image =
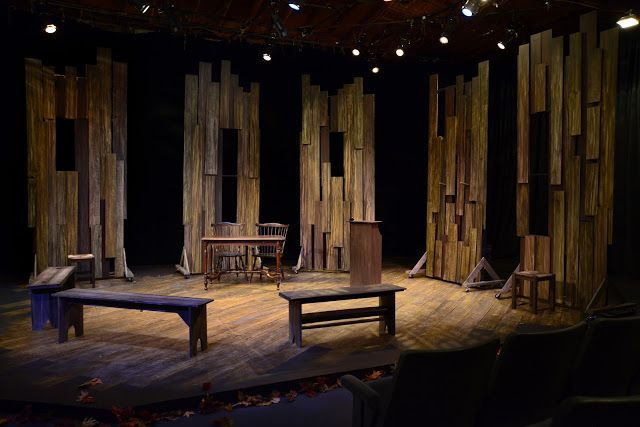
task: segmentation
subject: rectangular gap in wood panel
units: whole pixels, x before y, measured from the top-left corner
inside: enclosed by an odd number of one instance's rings
[[[529,180],[529,233],[537,235],[548,235],[549,181],[549,112],[540,112],[535,114],[531,115],[530,124],[529,169],[530,173]]]
[[[222,160],[222,176],[227,176],[234,177],[238,175],[238,144],[239,132],[235,129],[222,129],[220,137],[221,144],[219,146],[222,152],[221,156]]]
[[[331,177],[340,177],[344,176],[344,132],[330,132],[329,145],[329,159],[331,167]]]
[[[62,119],[60,118],[55,120],[56,126],[56,148],[56,171],[75,171],[75,120],[69,119]]]
[[[237,188],[237,176],[222,176],[222,206],[221,221],[228,222],[236,222]]]

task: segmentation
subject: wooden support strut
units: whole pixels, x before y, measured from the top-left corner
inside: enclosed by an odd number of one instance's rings
[[[123,250],[123,260],[124,276],[127,281],[132,282],[134,281],[134,275],[132,271],[128,268],[126,257],[126,251],[124,247],[123,246],[122,252]]]
[[[177,271],[184,275],[185,279],[186,279],[190,278],[191,272],[190,270],[188,258],[185,247],[183,247],[183,248],[179,264],[175,264],[175,267]]]
[[[518,264],[514,271],[501,289],[495,294],[495,298],[499,299],[502,295],[511,291],[513,286],[514,277],[515,273],[520,272],[521,270],[521,266],[522,265]]]
[[[421,268],[426,264],[427,260],[427,252],[426,251],[415,265],[408,273],[408,277],[411,278],[415,277],[417,274],[421,274],[422,273],[426,274],[426,270]]]
[[[473,288],[494,288],[504,283],[504,280],[500,278],[485,257],[482,257],[481,259],[474,269],[470,273],[463,283],[464,289],[465,287],[465,292],[469,292]],[[474,279],[480,274],[483,269],[488,273],[493,280],[485,281],[473,282]]]

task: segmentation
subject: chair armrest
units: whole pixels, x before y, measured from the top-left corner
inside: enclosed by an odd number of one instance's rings
[[[377,412],[381,409],[381,398],[380,394],[365,383],[352,375],[345,375],[340,378],[343,387],[350,391],[354,397],[361,400],[371,409]]]

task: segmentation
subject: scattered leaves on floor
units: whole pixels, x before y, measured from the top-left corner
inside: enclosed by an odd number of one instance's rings
[[[85,404],[92,404],[96,401],[94,397],[90,395],[88,391],[84,390],[81,390],[79,395],[76,401]]]

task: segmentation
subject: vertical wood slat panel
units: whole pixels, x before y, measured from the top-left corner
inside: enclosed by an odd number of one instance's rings
[[[585,163],[585,175],[584,188],[582,192],[583,198],[583,213],[587,216],[595,216],[597,212],[598,177],[599,165],[597,162],[588,162]]]
[[[117,228],[118,220],[116,200],[117,170],[116,172],[117,162],[116,154],[110,153],[104,157],[102,182],[104,185],[104,202],[105,206],[104,231],[104,258],[115,258],[117,253],[116,240]]]
[[[190,157],[191,175],[189,178],[189,186],[191,194],[191,202],[189,223],[191,226],[191,253],[193,261],[192,272],[198,273],[202,272],[200,239],[204,230],[203,223],[203,188],[204,182],[203,178],[204,166],[204,126],[196,125],[193,129]]]
[[[27,136],[27,172],[29,189],[28,198],[28,214],[27,223],[29,227],[36,227],[36,240],[42,224],[37,224],[39,218],[37,214],[40,206],[38,202],[39,198],[38,192],[41,186],[39,177],[40,147],[43,133],[42,116],[42,66],[41,61],[35,59],[25,58],[25,65],[26,110]],[[40,260],[44,255],[39,252],[39,245],[36,243],[36,251]],[[38,267],[40,270],[40,262]]]
[[[579,221],[579,257],[578,280],[579,285],[578,290],[578,306],[582,307],[586,307],[595,290],[593,281],[594,277],[594,231],[593,222]]]
[[[529,51],[529,89],[530,87],[529,109],[532,114],[535,110],[536,97],[538,93],[544,90],[544,88],[538,89],[536,86],[538,82],[535,76],[537,67],[541,64],[542,58],[542,37],[541,33],[537,33],[530,36]]]
[[[535,236],[535,255],[534,270],[542,272],[551,272],[551,255],[550,236]],[[540,284],[539,295],[544,298],[547,297],[549,290],[547,281]]]
[[[530,103],[529,90],[529,44],[524,44],[519,47],[517,69],[518,91],[517,118],[518,135],[517,144],[517,183],[528,183],[529,173],[529,107]]]
[[[442,274],[443,268],[443,242],[440,240],[436,240],[435,244],[434,257],[433,277],[438,278],[443,278],[443,272]]]
[[[242,111],[243,105],[243,99],[244,93],[243,88],[239,86],[239,76],[235,74],[231,74],[231,93],[230,116],[230,127],[237,129],[242,129],[243,123],[243,116],[244,112]]]
[[[117,160],[116,165],[116,208],[115,206],[117,226],[116,227],[116,253],[114,265],[114,272],[116,277],[124,277],[124,262],[123,258],[124,238],[125,201],[125,178],[126,162],[123,160]]]
[[[251,83],[249,98],[248,114],[249,149],[249,176],[252,178],[259,178],[260,174],[260,136],[259,111],[260,85],[257,83]]]
[[[113,152],[117,154],[117,159],[124,161],[123,164],[123,202],[122,209],[123,219],[127,219],[127,188],[126,184],[127,180],[127,131],[128,125],[127,98],[128,65],[125,63],[113,62],[113,108],[112,112],[113,116],[112,121]]]
[[[428,175],[428,181],[427,185],[428,189],[427,206],[427,222],[431,222],[431,213],[439,211],[440,185],[440,164],[441,143],[437,134],[438,112],[438,74],[430,75],[429,84],[429,115],[428,119],[429,125],[429,135],[427,143],[428,145],[428,165],[427,169]]]
[[[480,116],[475,112],[478,112],[480,108],[481,102],[480,98],[481,94],[480,82],[479,78],[475,77],[472,80],[472,99],[471,108],[472,112],[470,158],[469,198],[472,201],[480,201],[480,179],[481,172],[479,162],[479,153],[481,148],[479,145],[479,136],[480,132],[479,125]]]
[[[102,233],[102,226],[99,222],[98,224],[90,224],[91,248],[91,252],[95,258],[95,273],[96,277],[102,277],[102,244],[103,240]]]
[[[69,119],[77,119],[78,100],[77,71],[75,67],[67,66],[65,69],[65,78],[64,109],[63,117]]]
[[[602,50],[596,48],[589,52],[587,67],[588,72],[587,77],[587,84],[586,103],[596,103],[601,101],[602,83]]]
[[[516,189],[516,220],[517,224],[516,235],[522,237],[527,235],[529,230],[529,185],[525,183],[525,184],[518,183]]]
[[[615,123],[617,88],[618,45],[619,31],[618,27],[601,32],[600,41],[600,46],[602,50],[602,83],[601,116],[600,157],[600,182],[599,201],[600,205],[612,209],[613,205],[614,163]],[[609,244],[613,235],[609,234]]]
[[[586,145],[586,160],[599,159],[600,143],[600,106],[598,105],[587,107],[587,122]]]
[[[364,128],[363,155],[363,186],[364,208],[364,221],[375,221],[375,97],[371,94],[367,94],[363,96],[363,124]]]
[[[568,81],[566,82],[568,86],[567,108],[568,114],[568,121],[567,125],[571,136],[581,135],[582,131],[581,126],[582,102],[582,33],[575,33],[570,35],[570,55],[567,59],[568,75]]]
[[[478,64],[478,76],[480,91],[478,110],[473,112],[479,117],[478,128],[478,143],[479,149],[477,166],[481,172],[479,178],[479,186],[478,195],[479,201],[483,208],[482,225],[480,228],[480,234],[486,225],[486,209],[485,211],[487,192],[487,166],[488,144],[489,112],[489,61],[484,61]]]
[[[606,210],[602,208],[598,208],[597,214],[595,218],[594,229],[594,280],[593,285],[597,288],[606,277],[607,273],[607,233],[608,235],[607,222],[608,216]]]
[[[89,146],[88,123],[87,119],[76,119],[75,124],[75,156],[76,164],[75,166],[78,173],[78,253],[91,253],[91,243],[89,223],[89,157],[88,152]]]
[[[580,196],[580,160],[577,156],[569,159],[565,164],[565,168],[567,171],[567,179],[565,187],[566,219],[565,227],[566,229],[566,242],[565,246],[566,256],[565,279],[573,294],[578,284],[578,272],[579,258],[578,254],[579,250],[578,246],[579,238]],[[577,302],[572,294],[569,302]]]
[[[208,89],[212,79],[212,64],[205,62],[199,62],[198,67],[198,82],[197,105],[197,123],[204,128],[207,120],[207,113],[209,109],[208,102],[209,102]]]
[[[77,110],[76,119],[86,119],[87,117],[88,106],[87,91],[87,81],[86,77],[77,77],[77,89],[78,93],[77,106]]]
[[[231,73],[231,62],[223,59],[221,62],[220,85],[220,103],[219,112],[220,116],[219,122],[220,128],[230,128],[231,124],[230,117],[230,112],[232,100]]]
[[[480,254],[477,253],[478,239],[478,229],[474,227],[469,230],[469,238],[468,245],[470,249],[469,262],[469,266],[468,268],[470,272],[476,265],[478,260]]]
[[[183,162],[183,225],[191,224],[191,212],[194,207],[192,196],[193,195],[191,187],[193,172],[192,157],[192,153],[194,149],[194,130],[197,125],[197,109],[198,77],[194,75],[185,75],[185,101],[184,124],[184,139]]]
[[[104,155],[113,151],[112,142],[112,130],[111,122],[112,116],[112,58],[111,49],[105,48],[98,48],[96,53],[97,59],[97,68],[100,80],[99,89],[99,124],[101,131],[101,139],[100,143],[103,156]]]
[[[457,121],[455,116],[449,116],[445,118],[445,137],[444,141],[445,163],[445,195],[455,196],[456,192],[456,145],[457,139],[456,135],[457,125]]]
[[[564,191],[553,191],[553,204],[552,208],[553,216],[552,244],[553,258],[553,272],[556,277],[556,300],[562,303],[564,292],[565,244],[565,206]]]
[[[537,64],[534,69],[534,73],[533,77],[532,82],[536,82],[534,86],[536,90],[532,95],[532,108],[531,113],[533,114],[546,111],[547,99],[546,97],[547,93],[546,87],[547,87],[547,64]]]
[[[467,161],[467,147],[465,134],[466,102],[464,91],[464,76],[460,75],[456,77],[456,169],[456,215],[463,216],[464,214],[465,191],[468,186],[466,177]]]
[[[426,276],[433,277],[434,275],[435,250],[436,232],[436,223],[431,222],[427,224],[427,240],[426,238],[427,246],[427,257],[425,267],[426,272]]]
[[[89,134],[89,147],[88,151],[89,163],[88,171],[89,181],[89,224],[92,225],[100,224],[100,207],[101,171],[102,151],[101,142],[104,137],[102,133],[100,117],[100,107],[99,103],[101,91],[100,86],[101,85],[99,72],[96,66],[87,65],[87,94],[88,102],[87,115]],[[92,244],[95,239],[94,235],[96,231],[94,230],[92,237]],[[101,259],[96,256],[96,265],[99,264],[98,260]],[[101,276],[96,273],[99,278]]]
[[[549,101],[550,107],[549,148],[549,185],[560,185],[562,182],[562,154],[563,96],[564,56],[563,52],[564,48],[562,37],[557,37],[552,39],[551,56],[551,64],[549,69],[550,91],[550,96]]]
[[[363,77],[356,77],[354,80],[353,96],[352,94],[353,105],[352,109],[353,113],[351,132],[354,149],[363,149],[364,145],[363,143],[364,133],[363,110]]]
[[[219,122],[220,100],[220,84],[217,82],[208,82],[206,89],[206,117],[204,118],[205,128],[205,152],[204,173],[207,175],[218,175],[219,153],[219,137],[220,129]]]

